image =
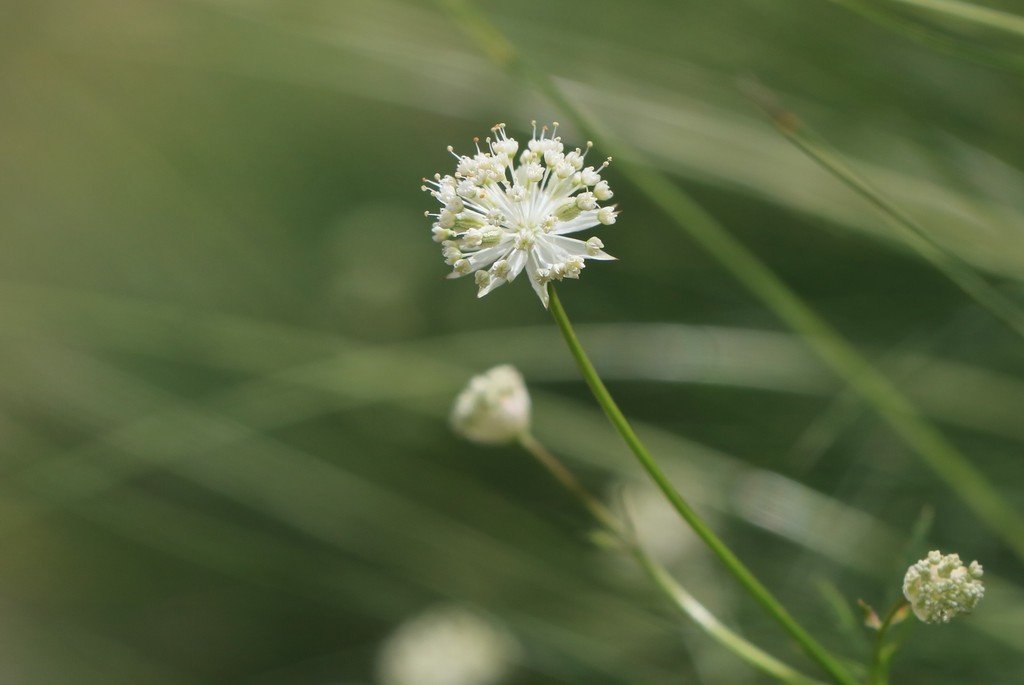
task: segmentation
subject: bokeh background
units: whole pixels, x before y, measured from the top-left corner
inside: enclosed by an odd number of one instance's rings
[[[602,494],[640,487],[642,475],[587,394],[554,327],[530,288],[514,284],[477,301],[470,281],[450,282],[422,211],[434,208],[418,179],[453,167],[445,146],[465,150],[499,120],[522,139],[532,120],[562,120],[566,142],[583,143],[563,112],[483,58],[450,17],[432,3],[400,0],[2,0],[0,15],[0,683],[218,683],[383,685],[381,646],[404,621],[453,606],[491,622],[513,643],[506,683],[767,683],[665,606],[638,572],[589,540],[590,524],[541,469],[515,448],[483,448],[460,442],[446,427],[449,402],[468,377],[502,361],[519,366],[534,392],[537,435]],[[919,257],[885,216],[784,139],[737,87],[737,78],[757,77],[942,245],[1018,302],[1024,263],[1021,37],[894,2],[865,2],[874,18],[825,0],[487,2],[479,7],[583,109],[693,195],[894,381],[1020,512],[1024,510],[1024,342]],[[1024,683],[1023,565],[801,341],[615,172],[606,173],[624,214],[599,234],[619,262],[594,266],[559,290],[588,350],[656,456],[745,561],[826,644],[852,659],[863,660],[871,638],[850,609],[859,597],[881,608],[896,599],[906,563],[933,546],[983,561],[990,594],[972,617],[944,627],[919,627],[895,664],[894,683]],[[796,649],[673,519],[651,506],[650,525],[678,578],[730,626],[791,663],[813,673]]]

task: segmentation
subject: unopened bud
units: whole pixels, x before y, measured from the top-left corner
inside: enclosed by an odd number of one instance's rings
[[[451,415],[451,425],[456,433],[474,442],[489,444],[502,444],[514,441],[529,430],[531,414],[531,404],[528,391],[520,373],[512,365],[501,365],[471,379],[468,385],[456,398]]]

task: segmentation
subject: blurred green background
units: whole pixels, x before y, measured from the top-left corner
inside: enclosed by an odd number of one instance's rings
[[[395,627],[429,607],[455,602],[500,623],[519,644],[507,683],[768,683],[664,606],[640,574],[588,542],[589,521],[534,463],[514,448],[483,449],[457,440],[445,425],[450,400],[469,376],[503,361],[519,366],[534,391],[537,435],[602,493],[642,475],[588,396],[549,317],[529,288],[515,284],[477,301],[469,281],[450,282],[422,212],[436,204],[419,190],[421,176],[452,171],[446,144],[465,151],[498,120],[523,140],[532,120],[568,120],[527,86],[488,64],[449,17],[431,3],[395,0],[2,0],[0,15],[0,683],[169,683],[376,684],[379,647]],[[942,244],[1018,302],[1024,263],[1023,94],[1017,70],[1024,39],[904,7],[895,18],[926,32],[924,42],[825,0],[694,2],[488,2],[478,4],[524,54],[555,77],[571,99],[695,196],[888,375],[1015,505],[1024,512],[1024,342],[910,250],[887,218],[787,142],[739,91],[736,78],[755,75]],[[932,546],[984,563],[989,595],[972,617],[942,627],[920,626],[895,664],[894,683],[1024,683],[1024,565],[760,303],[615,173],[606,172],[624,215],[598,233],[619,262],[594,266],[559,290],[597,366],[657,457],[738,553],[826,645],[863,660],[870,637],[840,608],[862,598],[880,607],[896,599],[906,564]],[[790,642],[670,518],[656,527],[681,545],[672,566],[683,583],[733,628],[793,664],[814,673]],[[922,514],[935,516],[926,543],[911,538]],[[562,134],[573,147],[584,142],[568,124]]]

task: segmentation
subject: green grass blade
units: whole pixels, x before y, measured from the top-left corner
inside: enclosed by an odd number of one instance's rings
[[[747,81],[741,83],[741,88],[770,118],[779,132],[805,154],[883,213],[900,231],[907,245],[1014,332],[1024,338],[1024,311],[1013,301],[993,286],[964,261],[937,243],[924,227],[849,166],[838,152],[793,113],[780,104],[772,91],[755,82]]]
[[[1016,73],[1024,71],[1024,59],[1020,55],[990,48],[986,46],[953,37],[902,16],[888,9],[884,9],[860,0],[828,0],[857,14],[895,33],[901,34],[913,41],[942,53],[962,58],[990,67]],[[1015,20],[1020,18],[1011,15]],[[964,19],[962,14],[958,17]]]
[[[1024,39],[1024,17],[992,8],[985,7],[959,0],[890,0],[891,4],[911,7],[927,11],[933,14],[1008,33]]]

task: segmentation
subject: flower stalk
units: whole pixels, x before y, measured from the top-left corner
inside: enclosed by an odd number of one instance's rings
[[[595,519],[611,533],[621,540],[628,538],[626,529],[604,503],[583,486],[571,471],[539,441],[531,433],[524,433],[519,438],[519,444],[539,462],[563,487],[579,500],[579,501]]]
[[[591,493],[560,460],[530,433],[524,432],[519,438],[519,444],[539,462],[564,488],[574,495],[601,526],[621,543],[624,549],[633,557],[663,595],[672,602],[673,606],[691,619],[710,636],[743,660],[767,674],[788,685],[821,685],[820,681],[812,679],[761,649],[727,627],[672,577],[668,570],[645,551],[625,524],[598,498]]]
[[[856,681],[844,667],[793,618],[785,608],[707,525],[674,487],[634,431],[607,389],[585,352],[559,299],[553,286],[549,285],[550,297],[550,310],[580,371],[592,393],[611,423],[648,474],[678,513],[720,560],[746,591],[780,624],[811,658],[815,661],[840,685],[855,685]]]
[[[872,661],[867,685],[887,685],[888,681],[889,665],[898,645],[886,641],[889,630],[904,617],[908,606],[908,602],[901,600],[892,607],[878,629],[875,642]]]

